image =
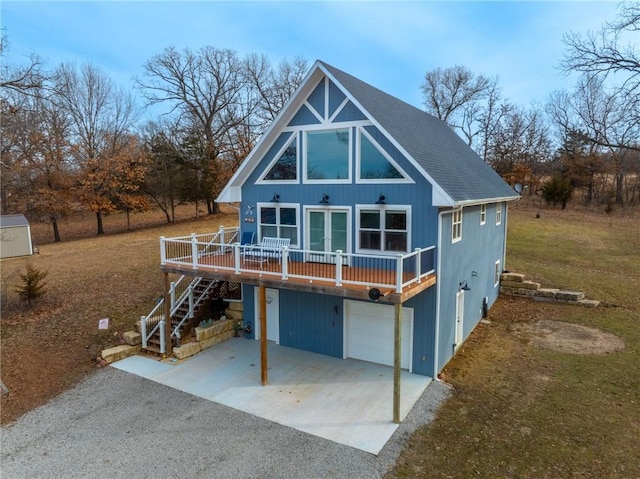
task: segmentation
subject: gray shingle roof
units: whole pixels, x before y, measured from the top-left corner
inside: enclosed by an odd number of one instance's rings
[[[10,215],[0,215],[0,227],[9,227],[28,226],[29,223],[25,216],[21,214],[14,214]]]
[[[517,193],[488,165],[445,123],[431,115],[392,96],[326,63],[318,62],[335,78],[382,128],[402,146],[405,150],[444,191],[456,203],[518,197]]]

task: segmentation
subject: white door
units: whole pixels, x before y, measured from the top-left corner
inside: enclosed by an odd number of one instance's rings
[[[267,330],[267,338],[269,341],[273,341],[279,344],[279,290],[266,288],[265,292],[266,294]],[[254,289],[255,293],[255,316],[254,323],[255,339],[260,340],[260,319],[259,314],[260,310],[259,291],[259,287]]]
[[[344,305],[344,358],[352,358],[392,366],[394,359],[394,306],[345,300]],[[403,307],[402,312],[401,351],[401,368],[412,371],[413,317],[413,308]]]
[[[327,252],[335,252],[339,250],[345,253],[348,252],[348,224],[349,210],[339,209],[309,209],[307,213],[306,226],[307,224],[306,239],[306,249],[320,253],[308,253],[307,261],[318,262],[334,262],[333,256],[324,254]],[[347,258],[344,258],[342,262],[347,263]]]
[[[456,350],[462,343],[464,338],[464,290],[459,290],[456,296],[456,312],[455,335],[455,346]]]

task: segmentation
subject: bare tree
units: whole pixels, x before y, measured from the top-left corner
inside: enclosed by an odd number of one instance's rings
[[[640,150],[640,53],[632,43],[624,43],[624,36],[640,31],[640,2],[621,2],[617,20],[605,23],[598,33],[590,32],[584,35],[572,32],[563,37],[567,48],[561,67],[568,73],[574,71],[583,73],[586,77],[576,88],[588,94],[588,90],[594,88],[606,90],[608,104],[604,108],[611,111],[610,102],[615,102],[619,108],[624,108],[624,117],[619,115],[618,123],[623,121],[626,125],[617,125],[617,131],[626,130],[625,134],[618,134],[614,137],[598,128],[587,130],[591,141],[606,147]]]
[[[297,56],[292,60],[284,59],[274,68],[268,58],[264,55],[251,54],[246,60],[246,71],[250,86],[257,94],[258,100],[256,116],[259,120],[255,134],[259,135],[284,107],[304,78],[308,69],[308,62],[303,56]]]
[[[546,121],[538,108],[534,107],[527,109],[519,108],[512,105],[502,107],[501,119],[495,126],[488,143],[488,159],[490,163],[498,173],[506,177],[513,175],[517,172],[523,178],[518,178],[519,183],[526,180],[531,191],[535,190],[540,174],[540,165],[551,157],[551,146]]]
[[[615,200],[618,204],[624,203],[624,192],[625,178],[631,171],[629,150],[640,151],[640,123],[630,120],[638,114],[638,104],[627,101],[628,97],[620,94],[619,89],[605,89],[604,78],[582,76],[573,92],[553,92],[547,109],[552,119],[559,127],[561,131],[580,131],[593,146],[591,153],[595,152],[608,158],[609,169],[614,176]]]
[[[41,91],[44,84],[45,78],[43,71],[43,63],[40,57],[33,53],[29,58],[27,65],[13,65],[7,64],[3,61],[1,62],[0,73],[0,90],[11,90],[26,94],[33,93]],[[0,38],[0,58],[4,57],[9,47],[7,35],[3,32]]]
[[[57,105],[66,112],[70,119],[74,146],[73,152],[82,176],[81,187],[83,200],[89,209],[96,214],[98,236],[104,234],[103,214],[108,213],[115,208],[108,196],[110,185],[107,179],[114,165],[114,160],[126,158],[120,150],[129,146],[129,132],[137,118],[137,110],[131,94],[115,87],[109,78],[96,67],[90,64],[84,64],[79,69],[70,64],[62,64],[55,72],[56,81],[55,88]]]
[[[205,140],[204,160],[208,167],[202,173],[209,176],[213,187],[206,199],[210,213],[217,212],[218,208],[214,200],[223,185],[224,172],[219,170],[224,166],[218,160],[225,142],[224,138],[228,131],[246,121],[249,108],[242,102],[246,99],[242,94],[247,85],[242,62],[234,51],[217,49],[207,45],[196,52],[186,49],[181,52],[172,47],[166,49],[146,62],[144,66],[144,79],[136,80],[149,104],[168,103],[171,107],[171,112],[178,112],[185,124],[197,129]]]
[[[421,87],[426,110],[458,131],[465,139],[470,146],[475,146],[474,141],[477,136],[488,129],[493,122],[493,115],[496,111],[495,106],[499,100],[499,91],[496,78],[491,79],[482,75],[475,75],[466,67],[458,65],[444,69],[438,68],[426,73],[424,82]],[[491,99],[491,105],[487,101]]]

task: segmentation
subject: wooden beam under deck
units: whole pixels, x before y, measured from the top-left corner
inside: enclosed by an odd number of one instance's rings
[[[278,275],[274,275],[246,272],[237,274],[233,271],[217,269],[209,267],[202,267],[195,269],[182,265],[168,262],[161,266],[161,271],[167,273],[184,274],[194,276],[200,276],[210,279],[237,282],[277,289],[284,289],[342,297],[348,299],[371,301],[369,297],[370,287],[344,283],[340,286],[336,286],[334,281],[326,281],[316,280],[312,281],[289,277],[286,281]],[[408,286],[400,293],[396,293],[394,289],[380,289],[382,294],[377,302],[385,304],[401,304],[437,283],[436,274],[432,274],[422,279],[420,283],[413,283]],[[302,265],[306,263],[296,263]]]

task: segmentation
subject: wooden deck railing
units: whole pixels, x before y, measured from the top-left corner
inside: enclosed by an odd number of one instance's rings
[[[341,251],[331,252],[283,248],[278,258],[255,256],[255,246],[244,246],[239,243],[215,242],[197,235],[187,237],[173,238],[160,238],[161,254],[161,265],[183,269],[233,272],[238,275],[246,274],[272,277],[284,280],[292,279],[311,282],[327,282],[339,287],[345,285],[357,285],[367,287],[388,288],[400,293],[407,287],[422,280],[435,272],[435,246],[416,248],[412,253],[392,255],[345,253]]]

